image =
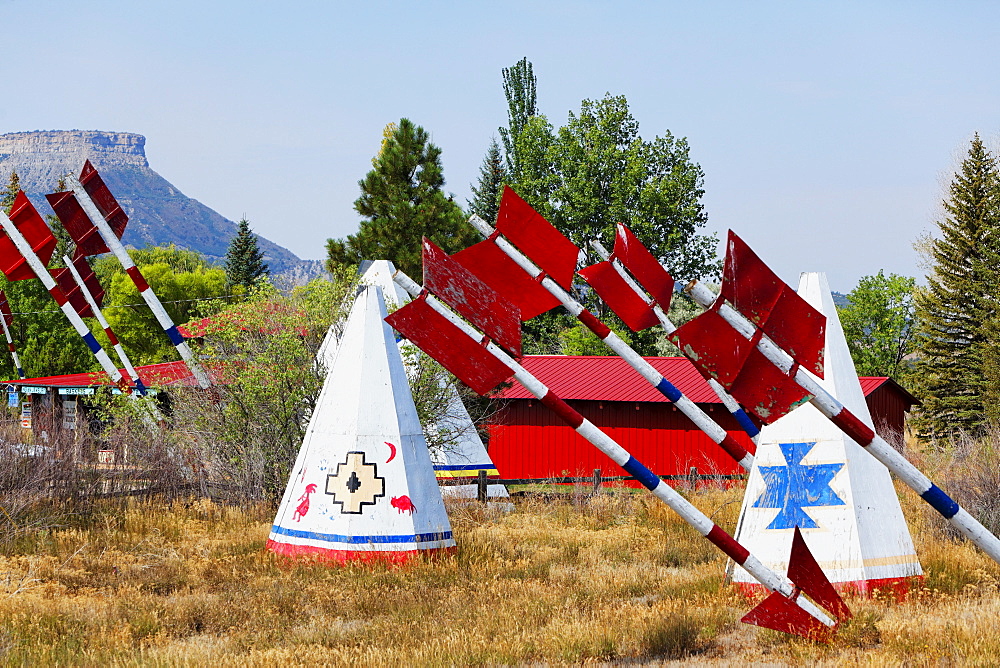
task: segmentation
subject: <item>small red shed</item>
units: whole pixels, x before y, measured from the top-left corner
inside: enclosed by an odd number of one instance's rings
[[[743,471],[728,455],[619,357],[557,356],[526,356],[520,363],[555,393],[632,453],[639,460],[659,475],[682,475],[695,466],[700,473],[735,474]],[[503,478],[542,478],[566,475],[588,475],[599,468],[607,475],[619,475],[617,466],[516,383],[499,394],[501,408],[489,423],[489,454]],[[680,357],[655,357],[646,360],[722,426],[751,453],[755,447],[688,359]],[[886,438],[902,432],[904,414],[917,400],[890,378],[861,378],[863,388],[878,432]]]

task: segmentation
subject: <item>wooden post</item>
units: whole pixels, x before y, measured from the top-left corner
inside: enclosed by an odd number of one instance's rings
[[[477,485],[478,489],[478,500],[482,503],[486,503],[488,499],[488,478],[486,470],[480,469],[478,473]]]
[[[597,494],[601,491],[602,481],[602,469],[594,469],[593,474],[593,493]]]
[[[698,471],[697,467],[690,467],[688,476],[688,480],[691,491],[692,490],[696,489],[697,482],[698,478]]]

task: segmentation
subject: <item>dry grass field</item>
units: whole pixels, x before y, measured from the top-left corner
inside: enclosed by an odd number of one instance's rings
[[[738,623],[751,605],[722,580],[726,561],[660,503],[643,493],[614,490],[591,497],[579,492],[561,498],[520,499],[513,512],[505,513],[475,505],[450,507],[459,550],[455,556],[399,568],[375,566],[332,568],[316,564],[287,566],[263,550],[273,508],[228,508],[207,501],[135,502],[63,514],[58,528],[29,532],[6,544],[0,560],[0,660],[6,665],[334,665],[662,664],[674,661],[729,665],[996,665],[1000,660],[1000,568],[971,547],[946,536],[941,521],[907,490],[900,495],[928,578],[904,601],[848,599],[855,616],[827,646]],[[692,501],[726,527],[734,526],[741,491],[711,489],[691,493]]]

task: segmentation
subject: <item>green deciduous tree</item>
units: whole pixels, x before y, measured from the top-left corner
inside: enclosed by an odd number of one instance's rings
[[[877,275],[862,277],[855,288],[847,295],[849,305],[838,308],[838,314],[858,374],[862,376],[891,376],[901,382],[908,371],[903,359],[914,349],[914,306],[913,299],[915,279],[894,274],[886,275],[880,270]]]
[[[533,73],[533,66],[526,57],[511,67],[502,70],[504,92],[508,103],[508,126],[498,128],[505,151],[507,172],[515,182],[523,180],[521,154],[520,137],[525,127],[532,118],[538,115],[536,87],[537,80]]]
[[[506,173],[499,147],[495,139],[492,139],[486,155],[480,168],[480,174],[477,185],[472,186],[473,199],[468,202],[469,213],[477,215],[487,222],[493,225],[496,219],[501,195],[506,177]]]
[[[237,233],[230,243],[225,260],[225,270],[227,282],[230,287],[239,286],[249,289],[255,286],[270,273],[262,251],[259,248],[256,235],[252,231],[246,218],[239,220]]]
[[[720,268],[715,255],[716,237],[699,234],[708,221],[702,200],[704,175],[699,165],[690,160],[688,141],[668,133],[645,141],[624,97],[608,95],[598,101],[584,100],[579,114],[571,113],[566,125],[553,132],[541,116],[528,121],[519,138],[522,181],[512,183],[517,191],[576,244],[583,247],[592,239],[600,239],[607,245],[613,241],[615,223],[624,222],[675,275],[685,278],[717,276]]]
[[[225,270],[211,266],[198,253],[169,245],[129,251],[131,256],[153,290],[157,294],[174,323],[178,324],[210,315],[227,305],[225,299],[229,294]],[[177,359],[177,353],[133,283],[113,256],[104,256],[95,263],[95,270],[106,290],[104,312],[110,324],[135,364],[158,363]],[[106,346],[106,341],[94,326],[95,334]]]
[[[996,158],[975,135],[968,153],[950,184],[948,197],[944,202],[945,216],[936,223],[940,236],[929,243],[931,269],[926,290],[917,293],[918,340],[917,395],[922,402],[916,425],[921,436],[933,438],[947,436],[959,430],[974,431],[983,425],[985,418],[984,397],[988,388],[984,368],[990,345],[986,326],[996,314],[1000,285],[998,249],[1000,245],[1000,174]]]
[[[366,259],[388,259],[410,276],[419,277],[421,268],[421,237],[427,237],[448,252],[454,252],[476,241],[474,230],[465,222],[462,210],[442,189],[445,182],[440,159],[441,149],[429,141],[429,134],[404,117],[388,139],[384,141],[374,167],[360,183],[362,194],[355,203],[355,208],[364,218],[357,233],[344,239],[327,241],[328,267],[332,270],[339,265],[349,264],[356,265]]]

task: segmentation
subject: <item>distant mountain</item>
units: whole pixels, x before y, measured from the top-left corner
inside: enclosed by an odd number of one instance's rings
[[[838,292],[831,292],[834,304],[837,308],[842,308],[850,305],[850,301],[846,295]]]
[[[221,262],[237,229],[236,224],[200,202],[186,196],[149,166],[144,150],[145,137],[136,133],[73,130],[20,132],[0,135],[0,187],[5,185],[12,170],[16,170],[23,189],[42,214],[52,213],[43,195],[54,191],[59,178],[69,172],[77,176],[87,158],[93,163],[129,217],[129,223],[123,238],[124,244],[136,247],[173,243],[181,247],[202,253],[214,261]],[[258,235],[259,245],[274,276],[294,284],[304,282],[325,272],[320,261],[300,259],[288,250]]]

